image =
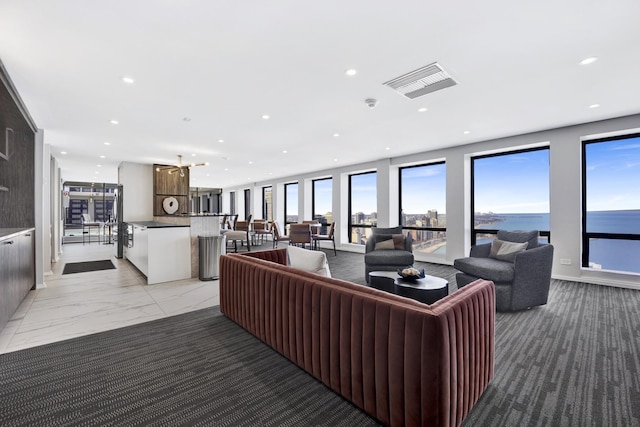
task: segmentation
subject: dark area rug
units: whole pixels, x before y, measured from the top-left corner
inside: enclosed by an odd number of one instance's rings
[[[82,425],[119,426],[178,425],[252,426],[377,426],[377,422],[224,316],[215,307],[115,330],[0,355],[0,426],[71,426]]]
[[[63,275],[66,274],[80,273],[87,272],[113,269],[117,268],[113,264],[111,260],[100,260],[98,261],[79,262],[73,263],[66,263],[63,270]]]

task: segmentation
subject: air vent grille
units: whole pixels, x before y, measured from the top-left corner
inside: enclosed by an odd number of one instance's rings
[[[437,63],[433,63],[426,66],[396,78],[384,83],[386,85],[397,91],[408,98],[413,99],[444,88],[456,85],[458,83]]]

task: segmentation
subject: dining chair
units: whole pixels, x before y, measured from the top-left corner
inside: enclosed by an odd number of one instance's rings
[[[304,248],[308,243],[310,248],[312,247],[311,228],[310,224],[300,224],[292,223],[289,230],[290,244],[293,244]]]
[[[337,256],[337,252],[336,250],[334,234],[335,228],[335,222],[332,222],[329,227],[328,231],[326,235],[318,234],[312,236],[313,241],[313,245],[316,250],[319,246],[319,242],[324,241],[331,241],[333,244],[334,256]]]
[[[290,237],[285,235],[281,235],[279,227],[276,221],[271,222],[271,229],[273,236],[273,248],[276,248],[279,242],[281,241],[285,241],[289,242],[290,241]]]

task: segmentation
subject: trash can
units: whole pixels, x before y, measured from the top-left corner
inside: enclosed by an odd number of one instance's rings
[[[198,236],[199,246],[199,280],[203,281],[219,279],[219,256],[226,254],[226,238],[224,235],[216,236],[211,236],[204,235]]]

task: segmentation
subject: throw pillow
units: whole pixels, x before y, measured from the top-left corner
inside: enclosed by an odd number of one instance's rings
[[[394,238],[390,238],[386,240],[378,241],[375,245],[374,250],[376,250],[391,249],[391,250],[395,249]]]
[[[394,245],[394,249],[399,250],[404,250],[405,248],[405,236],[401,234],[393,234],[392,237]]]
[[[520,252],[524,252],[527,248],[528,242],[520,243],[510,242],[497,239],[494,239],[491,244],[490,257],[500,260],[512,262],[515,260],[515,256]]]
[[[288,246],[287,249],[288,264],[292,267],[311,272],[327,277],[331,277],[331,275],[325,253],[320,251],[314,251],[301,248],[294,246]]]

